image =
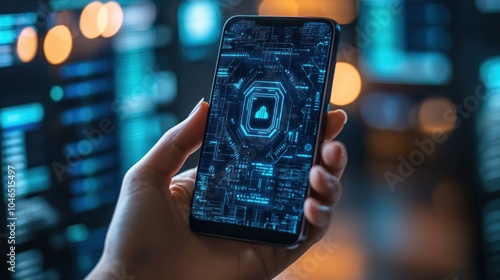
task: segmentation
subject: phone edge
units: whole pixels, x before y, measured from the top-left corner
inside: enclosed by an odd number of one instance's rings
[[[324,89],[323,100],[323,105],[321,109],[321,115],[318,126],[322,129],[318,129],[319,133],[317,134],[315,146],[315,151],[313,155],[312,166],[319,163],[321,147],[323,140],[327,116],[330,106],[330,101],[333,84],[333,77],[337,60],[339,46],[339,42],[341,29],[339,24],[333,19],[322,17],[297,17],[275,16],[266,16],[266,18],[279,19],[318,20],[328,23],[332,29],[333,34],[329,60],[329,66],[326,75],[328,78],[332,74],[332,79],[327,79]],[[192,232],[206,236],[219,237],[228,239],[260,244],[290,248],[295,248],[307,238],[309,226],[303,212],[301,216],[301,229],[295,241],[291,243],[273,243],[252,239],[247,239],[223,235],[212,234],[194,229],[191,223],[199,220],[192,216],[192,208],[194,199],[192,196],[189,211],[189,226]],[[214,75],[209,100],[209,110],[207,120],[205,124],[204,135],[200,151],[206,139],[206,129],[208,125],[209,118],[211,111],[211,105],[217,77],[217,69],[219,68],[220,58],[224,36],[227,26],[235,20],[244,19],[264,18],[260,16],[244,15],[234,15],[227,19],[223,26],[217,57],[217,60],[214,71]],[[308,182],[306,198],[310,196],[311,188]],[[196,187],[198,172],[196,170],[196,175],[194,189]],[[198,167],[201,160],[201,153],[198,160]]]

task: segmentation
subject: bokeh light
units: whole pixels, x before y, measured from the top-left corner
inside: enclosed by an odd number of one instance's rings
[[[76,224],[66,228],[65,234],[67,239],[71,242],[80,242],[86,240],[89,236],[89,231],[86,225],[84,224]]]
[[[406,95],[382,92],[376,92],[365,95],[361,103],[360,110],[361,117],[366,124],[372,128],[384,130],[405,131],[410,128],[410,120],[409,116],[412,106],[412,100]]]
[[[430,133],[437,131],[446,132],[450,132],[455,128],[457,120],[457,115],[455,106],[452,101],[446,98],[430,98],[423,101],[420,106],[418,110],[418,123],[421,130],[425,132]]]
[[[58,25],[49,30],[46,36],[43,47],[45,56],[48,62],[52,64],[60,64],[67,60],[71,52],[73,45],[72,37],[70,31],[67,27],[62,25]]]
[[[334,79],[332,93],[330,102],[335,105],[342,106],[347,105],[355,101],[358,97],[361,91],[362,83],[361,77],[359,71],[352,65],[348,63],[343,62],[339,62],[336,66],[335,74]]]
[[[271,15],[292,16],[297,16],[299,13],[299,8],[297,2],[294,0],[263,0],[259,6],[258,13],[259,11],[259,15]]]
[[[37,33],[35,29],[31,27],[25,27],[19,35],[17,43],[17,54],[20,60],[25,63],[32,61],[36,54],[38,46],[38,37]]]
[[[179,20],[179,39],[182,45],[190,47],[203,46],[217,42],[220,38],[221,20],[221,16],[219,8],[214,1],[201,0],[199,1],[189,1],[182,4],[179,8],[178,16]],[[195,52],[200,53],[199,49]]]
[[[96,38],[102,34],[106,30],[108,23],[108,13],[107,9],[103,3],[95,1],[88,4],[84,9],[81,14],[80,19],[80,29],[83,35],[87,38],[92,39]]]
[[[107,3],[106,3],[103,7],[107,14],[107,23],[102,33],[102,36],[106,38],[113,36],[119,31],[123,23],[123,11],[121,7],[117,2],[112,1]]]
[[[357,16],[357,2],[359,1],[353,0],[297,0],[298,8],[298,14],[301,16],[314,16],[325,17],[333,19],[341,24],[348,24],[354,21]]]
[[[53,87],[52,88],[50,91],[50,96],[53,101],[56,102],[61,101],[64,96],[64,92],[62,88],[59,86],[57,85]]]
[[[333,19],[341,24],[348,24],[354,21],[357,16],[357,0],[262,0],[259,6],[259,15],[301,16],[308,16],[325,17]]]

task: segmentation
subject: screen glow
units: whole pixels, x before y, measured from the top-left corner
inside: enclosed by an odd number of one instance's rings
[[[253,20],[240,19],[225,28],[205,138],[202,147],[193,201],[192,214],[196,219],[220,223],[230,224],[297,234],[301,225],[304,201],[308,185],[308,175],[313,162],[321,114],[324,103],[326,77],[333,38],[333,28],[325,22],[312,21],[299,25],[259,25]]]

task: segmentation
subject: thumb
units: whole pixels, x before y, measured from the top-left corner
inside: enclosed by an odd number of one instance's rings
[[[139,164],[153,169],[170,178],[182,167],[188,156],[198,149],[202,142],[206,124],[209,105],[202,99],[195,107],[189,116],[184,121],[167,131],[149,152],[140,160]]]

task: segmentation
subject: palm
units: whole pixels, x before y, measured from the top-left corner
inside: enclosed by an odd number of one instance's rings
[[[212,279],[208,276],[215,271],[220,271],[225,275],[223,279],[242,279],[243,274],[247,279],[270,279],[281,271],[291,260],[289,250],[267,246],[209,237],[196,234],[191,231],[188,224],[190,193],[194,185],[195,170],[191,169],[173,178],[169,188],[161,187],[157,182],[145,178],[160,176],[154,169],[144,168],[140,174],[145,174],[144,178],[124,179],[124,186],[116,211],[122,213],[126,211],[125,215],[115,216],[108,234],[106,249],[107,256],[114,259],[121,259],[125,263],[129,260],[161,260],[155,269],[160,270],[168,267],[161,264],[170,263],[180,263],[186,266],[169,267],[162,275],[168,275],[168,279]],[[190,269],[196,263],[196,270]],[[142,185],[140,189],[135,187],[138,184]],[[213,279],[221,279],[219,275]],[[133,272],[128,273],[133,276]]]

